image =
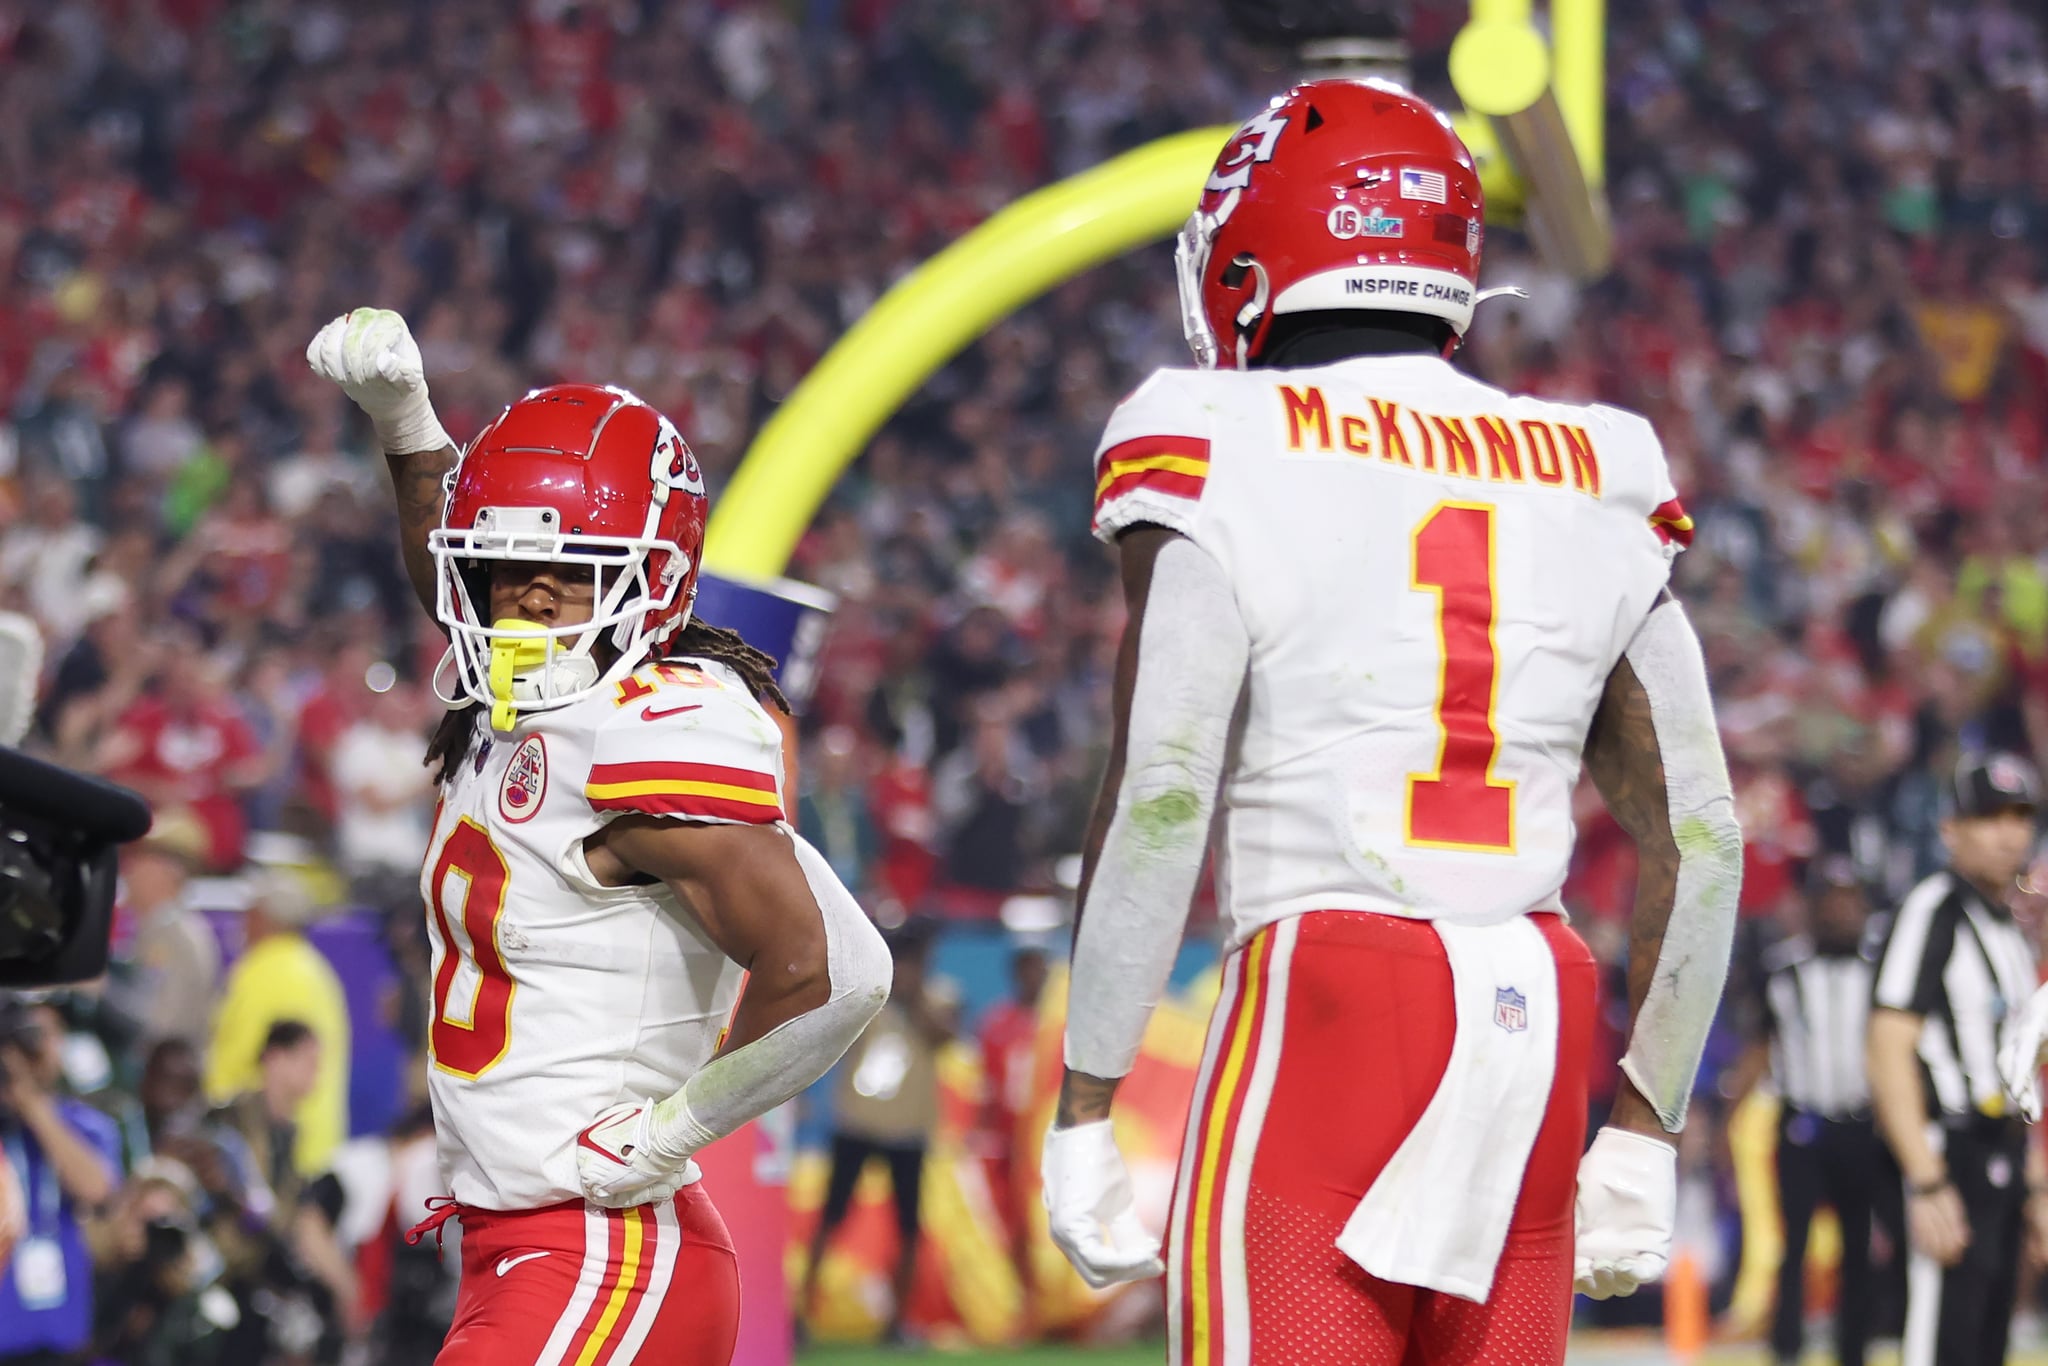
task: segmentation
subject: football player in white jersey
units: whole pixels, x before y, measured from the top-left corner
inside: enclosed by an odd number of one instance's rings
[[[585,384],[537,389],[511,405],[459,454],[432,411],[418,349],[397,313],[359,308],[322,329],[307,357],[371,416],[398,490],[404,557],[419,595],[451,638],[437,683],[452,708],[432,745],[441,795],[421,882],[432,943],[431,1089],[442,1165],[453,1198],[423,1229],[452,1214],[463,1221],[463,1267],[456,1318],[437,1361],[444,1366],[616,1366],[729,1361],[737,1327],[738,1285],[729,1239],[691,1154],[799,1092],[842,1055],[886,1000],[891,967],[878,934],[820,856],[784,822],[782,732],[762,703],[781,704],[764,656],[691,617],[707,504],[701,468],[670,421],[624,390]]]
[[[1622,1294],[1663,1272],[1675,1217],[1675,1140],[1729,959],[1742,852],[1697,639],[1665,587],[1671,560],[1690,534],[1654,433],[1639,415],[1508,395],[1448,365],[1475,305],[1484,205],[1470,154],[1436,109],[1382,82],[1308,83],[1271,102],[1226,145],[1180,243],[1182,299],[1198,369],[1157,372],[1112,415],[1096,459],[1096,534],[1119,545],[1130,616],[1118,669],[1112,761],[1091,833],[1073,970],[1063,1095],[1043,1159],[1052,1235],[1093,1284],[1159,1274],[1159,1243],[1141,1224],[1107,1118],[1164,985],[1215,824],[1217,889],[1228,951],[1166,1233],[1171,1360],[1202,1365],[1563,1361],[1572,1292]],[[1569,798],[1587,769],[1641,853],[1629,972],[1633,1029],[1612,1121],[1582,1154],[1595,966],[1558,900],[1574,841]]]

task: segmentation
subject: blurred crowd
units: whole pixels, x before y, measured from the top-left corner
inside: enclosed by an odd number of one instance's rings
[[[411,884],[430,809],[422,739],[439,710],[425,683],[441,643],[405,588],[370,432],[301,359],[319,324],[357,303],[403,309],[420,338],[438,409],[461,440],[525,386],[565,378],[625,383],[677,419],[717,482],[812,362],[894,279],[1028,189],[1172,130],[1237,120],[1291,76],[1291,59],[1232,39],[1211,0],[441,0],[0,0],[0,608],[34,616],[49,646],[34,744],[139,789],[175,820],[128,873],[122,977],[98,996],[26,1009],[2,1040],[8,1114],[75,1119],[83,1155],[57,1183],[84,1240],[57,1293],[102,1295],[73,1338],[119,1360],[188,1360],[223,1318],[270,1325],[269,1347],[222,1349],[323,1360],[379,1318],[348,1277],[383,1216],[351,1209],[328,1156],[280,1167],[279,1119],[299,1070],[340,1066],[321,1020],[276,1017],[233,1038],[237,1084],[198,1102],[189,1072],[221,1044],[212,995],[176,987],[223,972],[184,878],[259,907],[278,868],[298,879],[285,929],[344,903],[389,910],[400,964],[419,962]],[[1880,906],[1937,861],[1938,778],[1959,748],[2048,749],[2048,109],[2048,27],[2015,0],[1641,0],[1610,15],[1608,181],[1619,251],[1613,274],[1583,290],[1545,271],[1510,230],[1491,235],[1487,278],[1530,293],[1486,305],[1463,361],[1499,385],[1638,407],[1657,424],[1699,532],[1677,581],[1707,644],[1748,842],[1745,962],[1803,915],[1803,868],[1820,852],[1844,854]],[[1095,270],[1006,322],[934,379],[876,438],[801,545],[791,572],[842,596],[807,731],[803,827],[879,914],[990,918],[1010,896],[1065,886],[1104,744],[1108,669],[1123,618],[1108,560],[1088,539],[1087,455],[1113,402],[1155,365],[1185,361],[1163,248]],[[1589,794],[1568,901],[1605,960],[1618,966],[1634,872],[1627,842]],[[1420,88],[1448,99],[1443,54],[1466,6],[1417,0],[1411,20]],[[218,1265],[168,1251],[175,1234],[234,1228],[203,1241]],[[202,1288],[172,1298],[172,1261]],[[386,1156],[417,1147],[416,1114]]]

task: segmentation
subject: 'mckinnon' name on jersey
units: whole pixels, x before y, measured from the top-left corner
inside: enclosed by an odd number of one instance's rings
[[[1424,472],[1499,483],[1567,487],[1596,499],[1601,497],[1601,467],[1594,443],[1584,425],[1491,415],[1456,416],[1425,413],[1373,395],[1347,405],[1356,411],[1333,406],[1320,385],[1278,385],[1286,427],[1286,448],[1293,452],[1316,452],[1371,459]]]

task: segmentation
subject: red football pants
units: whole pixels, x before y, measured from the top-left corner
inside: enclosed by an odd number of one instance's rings
[[[573,1202],[533,1211],[505,1212],[462,1209],[462,1270],[455,1318],[435,1366],[553,1366],[728,1366],[735,1346],[739,1308],[738,1272],[730,1235],[708,1195],[699,1183],[686,1188],[671,1202],[615,1211]]]
[[[1533,1366],[1563,1362],[1571,1312],[1575,1182],[1585,1128],[1586,1076],[1596,1000],[1595,966],[1587,949],[1556,914],[1535,917],[1556,961],[1560,1008],[1556,1076],[1489,1297],[1484,1304],[1371,1277],[1336,1248],[1335,1241],[1356,1205],[1429,1103],[1447,1063],[1456,1029],[1450,970],[1441,942],[1428,922],[1355,912],[1315,912],[1269,926],[1228,959],[1192,1105],[1168,1234],[1169,1361],[1186,1366]],[[1458,1192],[1441,1194],[1443,1218],[1459,1218]]]

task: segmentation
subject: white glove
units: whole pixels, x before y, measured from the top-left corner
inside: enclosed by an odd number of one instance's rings
[[[401,315],[389,310],[358,308],[335,319],[322,328],[309,345],[305,356],[314,371],[337,384],[370,417],[384,450],[394,455],[437,450],[453,444],[434,412],[428,393],[421,353]]]
[[[1603,1126],[1582,1159],[1577,1172],[1575,1270],[1575,1290],[1597,1300],[1632,1294],[1639,1285],[1661,1279],[1667,1267],[1672,1245],[1677,1199],[1676,1150],[1669,1142],[1621,1129]]]
[[[690,1157],[668,1158],[658,1153],[649,1136],[654,1104],[636,1101],[616,1104],[604,1111],[576,1137],[576,1156],[579,1184],[587,1200],[607,1208],[626,1208],[670,1199],[699,1175]]]
[[[1164,1274],[1159,1241],[1138,1220],[1129,1172],[1115,1144],[1110,1121],[1104,1120],[1065,1128],[1054,1127],[1046,1136],[1042,1157],[1043,1196],[1052,1238],[1089,1286],[1100,1289],[1116,1283],[1146,1279]]]
[[[2040,1119],[2042,1106],[2039,1082],[2041,1052],[2048,1039],[2048,985],[2036,991],[2016,1018],[2007,1023],[1997,1061],[1997,1066],[2006,1091],[2015,1103],[2025,1122],[2032,1123]]]

